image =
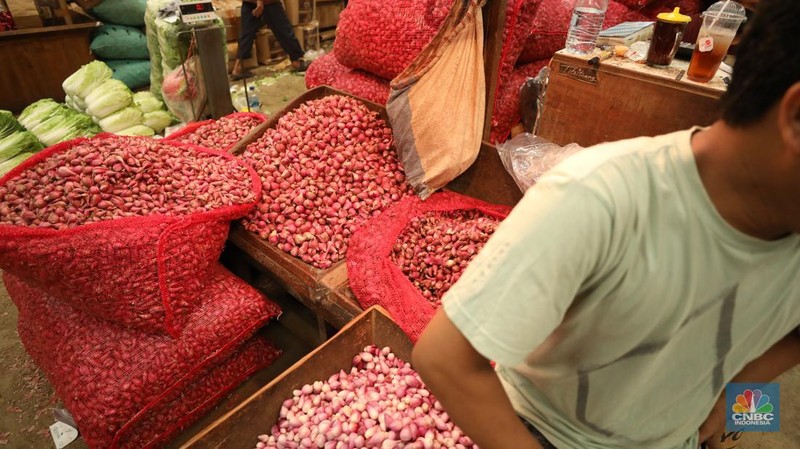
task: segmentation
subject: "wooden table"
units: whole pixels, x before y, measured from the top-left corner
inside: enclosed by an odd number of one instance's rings
[[[58,101],[63,101],[65,97],[62,86],[63,81],[83,65],[93,60],[89,48],[91,33],[100,25],[99,21],[78,24],[25,29],[0,33],[0,58],[3,68],[0,72],[0,109],[20,111],[30,104],[43,98],[52,98]]]
[[[696,83],[684,77],[689,62],[676,60],[667,69],[656,69],[621,58],[612,58],[601,62],[596,66],[589,64],[589,57],[573,56],[560,51],[553,58],[550,65],[551,73],[538,135],[561,145],[575,142],[585,147],[604,142],[642,136],[653,136],[701,125],[709,125],[717,119],[717,101],[727,88],[719,74],[709,83]]]

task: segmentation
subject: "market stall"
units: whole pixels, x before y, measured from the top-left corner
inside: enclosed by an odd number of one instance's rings
[[[1,60],[18,61],[0,75],[0,99],[0,262],[4,286],[18,311],[18,339],[59,400],[53,437],[60,447],[117,448],[443,447],[461,449],[478,447],[456,424],[411,364],[411,349],[442,304],[442,300],[532,185],[563,159],[603,141],[660,134],[713,123],[731,74],[715,70],[708,81],[686,80],[691,63],[674,59],[687,21],[670,7],[679,2],[685,14],[699,13],[699,1],[609,1],[595,28],[644,22],[631,42],[593,35],[585,52],[576,52],[574,9],[560,1],[530,0],[284,1],[286,15],[308,55],[318,56],[323,36],[336,38],[305,73],[306,92],[285,98],[283,107],[269,115],[259,111],[258,78],[232,82],[224,75],[235,52],[241,17],[233,1],[107,1],[81,4],[92,22],[0,32]],[[261,32],[250,68],[288,67],[272,33]],[[647,42],[662,38],[671,35],[660,56],[648,52]],[[37,58],[20,54],[21,45],[43,50]]]

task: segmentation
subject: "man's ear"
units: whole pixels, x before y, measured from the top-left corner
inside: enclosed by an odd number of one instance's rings
[[[787,149],[800,156],[800,82],[796,82],[785,92],[779,106],[778,124],[783,142]]]

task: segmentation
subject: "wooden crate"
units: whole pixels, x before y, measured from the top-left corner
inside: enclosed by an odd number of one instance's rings
[[[185,449],[233,449],[254,447],[259,434],[269,432],[271,428],[278,420],[280,409],[284,400],[292,397],[293,390],[317,380],[324,380],[341,370],[351,368],[353,357],[366,346],[375,345],[382,347],[389,346],[397,356],[409,362],[412,348],[411,342],[403,332],[388,316],[384,310],[378,307],[373,307],[360,315],[324,344],[296,363],[289,369],[255,393],[233,410],[219,419],[181,447]]]
[[[337,328],[344,325],[360,312],[358,306],[351,303],[331,302],[329,297],[330,289],[325,287],[322,282],[322,278],[346,276],[346,266],[344,260],[325,270],[318,269],[283,251],[253,233],[248,231],[239,223],[235,223],[231,229],[229,240],[246,254],[251,261],[262,270],[272,274],[285,289],[307,307],[315,311],[326,321]],[[249,135],[247,141],[242,141],[231,150],[232,154],[240,154],[250,142],[257,140],[267,129],[275,127],[279,119],[305,102],[333,95],[340,95],[356,98],[371,110],[377,112],[388,124],[388,116],[383,106],[368,101],[326,86],[321,86],[310,90],[295,99]]]
[[[685,61],[675,60],[669,69],[657,69],[619,59],[611,59],[604,61],[597,67],[588,64],[588,58],[557,52],[550,65],[551,73],[538,135],[560,145],[575,142],[585,147],[599,143],[641,136],[653,136],[688,128],[697,125],[709,125],[717,119],[717,100],[726,89],[719,77],[708,84],[696,83],[685,78],[685,70],[688,65]]]

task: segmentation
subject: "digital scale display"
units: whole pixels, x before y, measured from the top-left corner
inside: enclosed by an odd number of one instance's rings
[[[185,23],[192,23],[212,20],[216,18],[216,14],[211,1],[184,1],[181,2],[179,7],[182,21]]]

